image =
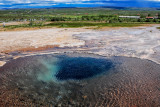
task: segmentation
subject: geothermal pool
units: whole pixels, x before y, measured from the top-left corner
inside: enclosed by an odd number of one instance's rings
[[[92,107],[104,107],[108,106],[121,107],[137,106],[150,107],[155,107],[160,106],[160,65],[148,60],[144,60],[136,58],[122,57],[105,57],[97,55],[91,54],[77,53],[71,54],[53,54],[30,56],[13,60],[12,60],[2,67],[0,69],[0,105],[7,106],[44,106],[73,107],[77,106]]]

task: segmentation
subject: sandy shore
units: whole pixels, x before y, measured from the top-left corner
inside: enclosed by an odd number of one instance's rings
[[[18,51],[20,52],[45,50],[49,48],[60,47],[58,48],[69,47],[69,49],[65,50],[66,49],[56,50],[56,52],[67,51],[77,52],[78,51],[97,54],[105,56],[125,56],[143,58],[152,60],[156,62],[160,63],[160,30],[156,28],[160,26],[160,25],[152,25],[148,26],[147,24],[147,26],[128,28],[104,28],[100,30],[87,29],[83,28],[56,28],[40,29],[36,30],[18,31],[14,31],[0,32],[0,62],[1,60],[0,66],[4,65],[5,63],[4,59],[6,55],[10,52]],[[8,57],[12,57],[11,55]]]

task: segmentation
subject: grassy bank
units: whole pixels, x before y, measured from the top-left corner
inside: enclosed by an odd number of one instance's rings
[[[157,29],[160,29],[160,27],[157,27]]]
[[[89,22],[68,22],[70,23],[64,22],[58,22],[56,23],[52,23],[45,25],[48,26],[53,26],[70,28],[71,26],[71,28],[82,27],[93,27],[91,26],[100,27],[129,27],[140,26],[140,24],[138,23],[103,23],[105,22],[101,23]]]
[[[97,23],[93,22],[52,22],[54,23],[44,24],[34,24],[32,25],[28,24],[12,25],[5,26],[5,27],[1,29],[6,30],[11,30],[19,28],[40,28],[51,27],[66,28],[71,28],[86,27],[93,27],[97,28],[106,27],[133,27],[140,26],[144,24],[147,24],[145,23],[110,23],[100,22],[102,23],[98,22],[99,23],[95,22]]]

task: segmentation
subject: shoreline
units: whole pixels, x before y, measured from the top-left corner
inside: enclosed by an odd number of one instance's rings
[[[160,39],[158,35],[159,35],[160,30],[155,28],[159,25],[155,24],[153,25],[144,26],[138,27],[133,27],[129,28],[125,27],[113,28],[113,29],[109,27],[103,29],[93,30],[95,29],[77,28],[53,28],[33,30],[23,31],[14,31],[0,32],[0,62],[1,60],[0,66],[3,66],[10,58],[13,59],[21,57],[32,54],[33,53],[34,55],[44,53],[52,53],[75,52],[82,52],[91,53],[104,56],[120,56],[135,57],[143,59],[147,59],[155,62],[159,64],[160,64],[160,59],[157,58],[160,51],[159,50],[160,43],[159,39]],[[12,55],[12,53],[16,53],[16,55]]]

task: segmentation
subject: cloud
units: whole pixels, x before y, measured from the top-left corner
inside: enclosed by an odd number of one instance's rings
[[[75,7],[73,6],[78,7],[78,6],[81,7],[86,7],[103,6],[111,6],[128,7],[159,7],[160,5],[160,0],[0,0],[0,8],[19,8],[24,7],[22,8],[29,7],[27,8],[32,7],[30,8],[35,7],[46,7],[44,6],[49,7],[53,7],[58,6],[56,7],[60,6],[59,7],[63,6],[68,7],[66,6],[70,7],[69,6]]]

